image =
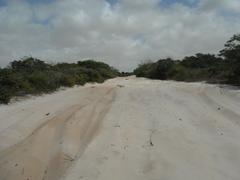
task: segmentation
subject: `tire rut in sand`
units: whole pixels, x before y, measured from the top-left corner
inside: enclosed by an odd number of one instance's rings
[[[23,141],[7,149],[0,153],[0,179],[9,180],[52,180],[59,179],[65,172],[84,151],[87,146],[97,133],[103,119],[110,108],[115,96],[115,88],[106,88],[106,92],[102,97],[102,93],[100,97],[84,106],[82,105],[75,105],[67,109],[37,128],[32,134]]]

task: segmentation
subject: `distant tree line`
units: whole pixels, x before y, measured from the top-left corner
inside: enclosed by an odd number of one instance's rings
[[[240,33],[232,37],[225,45],[224,49],[220,51],[219,55],[205,54],[199,53],[193,56],[186,57],[181,60],[174,60],[170,58],[165,59],[161,59],[156,62],[146,62],[141,64],[134,70],[134,74],[138,77],[144,77],[152,79],[170,80],[185,81],[206,81],[214,83],[225,83],[235,85],[240,85]]]
[[[38,94],[51,92],[57,89],[62,86],[69,87],[76,85],[83,85],[88,82],[96,82],[100,83],[104,82],[104,80],[118,76],[119,74],[118,70],[115,69],[104,63],[91,60],[84,61],[80,61],[76,63],[59,63],[54,65],[46,63],[43,61],[30,57],[28,57],[21,60],[11,62],[9,66],[0,70],[0,103],[8,104],[13,96],[20,96],[28,94]]]
[[[141,64],[131,73],[125,72],[119,73],[119,71],[102,62],[97,62],[93,60],[79,61],[76,63],[67,63],[49,64],[41,60],[30,57],[25,58],[11,62],[7,68],[0,68],[0,103],[8,104],[12,97],[17,96],[22,96],[28,94],[39,94],[52,92],[62,86],[69,87],[76,85],[83,85],[88,82],[96,82],[100,83],[107,79],[116,77],[117,76],[126,76],[134,74],[138,77],[144,77],[152,79],[187,81],[205,81],[215,83],[225,83],[240,86],[240,33],[232,37],[225,45],[224,49],[220,51],[219,55],[207,54],[199,53],[193,56],[188,56],[180,60],[174,60],[170,58],[161,59],[156,62],[146,62]]]

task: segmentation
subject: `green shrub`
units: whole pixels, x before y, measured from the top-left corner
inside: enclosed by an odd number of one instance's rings
[[[189,73],[187,68],[180,64],[175,64],[170,70],[168,74],[170,78],[171,79],[179,81],[183,81],[187,79],[188,76],[189,78]]]
[[[225,45],[225,49],[221,50],[219,54],[223,57],[218,57],[214,55],[210,54],[205,54],[199,53],[193,56],[188,56],[184,58],[180,61],[178,60],[166,59],[162,59],[156,62],[150,62],[141,64],[134,70],[134,74],[138,77],[144,77],[154,79],[158,79],[165,80],[170,79],[180,81],[205,81],[217,83],[226,83],[236,85],[240,85],[240,33],[232,37]]]
[[[6,88],[8,87],[1,86],[0,89],[0,103],[3,104],[8,104],[11,98],[11,92]]]
[[[64,86],[69,87],[73,87],[76,83],[75,77],[73,76],[67,75],[63,75],[62,79],[61,80],[61,85]]]
[[[150,71],[152,71],[153,67],[154,67],[155,63],[151,62],[147,62],[143,63],[139,65],[138,66],[134,71],[133,73],[138,77],[149,77]]]
[[[71,87],[76,84],[83,85],[87,82],[102,82],[107,79],[115,77],[118,75],[118,71],[115,69],[104,63],[96,62],[92,60],[84,61],[79,61],[78,64],[72,63],[59,63],[55,65],[50,65],[40,60],[31,57],[16,61],[11,62],[9,67],[0,70],[0,103],[8,103],[13,96],[19,96],[27,94],[38,94],[46,92],[51,92],[62,86]]]
[[[38,93],[39,93],[43,91],[45,91],[43,92],[50,90],[48,89],[53,89],[52,86],[52,85],[49,81],[49,77],[46,73],[37,71],[35,72],[30,75],[29,74],[28,80],[30,83],[33,88],[34,86],[35,91]]]

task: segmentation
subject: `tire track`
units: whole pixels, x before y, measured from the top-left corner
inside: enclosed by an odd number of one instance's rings
[[[115,96],[115,88],[105,87],[98,87],[101,88],[105,88],[105,94],[99,93],[99,97],[86,105],[74,105],[46,122],[33,131],[33,133],[23,141],[1,152],[0,153],[0,179],[9,180],[44,180],[55,180],[62,176],[75,160],[81,156],[88,144],[97,133],[100,127],[102,121],[110,108]],[[97,87],[94,93],[98,93]]]

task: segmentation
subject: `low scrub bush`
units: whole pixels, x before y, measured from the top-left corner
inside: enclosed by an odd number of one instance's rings
[[[226,83],[236,85],[240,85],[240,34],[233,36],[225,45],[225,49],[221,50],[219,56],[211,54],[203,54],[199,53],[193,56],[188,56],[180,60],[173,60],[169,58],[160,60],[156,62],[150,62],[141,64],[134,70],[134,74],[138,77],[144,77],[154,79],[168,80],[187,81],[205,81],[215,83]]]
[[[116,77],[119,74],[117,70],[104,63],[91,60],[85,61],[79,61],[77,64],[73,63],[61,63],[54,65],[48,64],[38,59],[30,57],[18,61],[14,61],[7,67],[3,69],[0,69],[0,103],[8,104],[12,96],[21,96],[27,94],[39,94],[53,91],[62,86],[69,87],[76,85],[83,85],[87,82],[98,82],[100,83],[107,79]]]

